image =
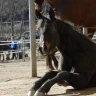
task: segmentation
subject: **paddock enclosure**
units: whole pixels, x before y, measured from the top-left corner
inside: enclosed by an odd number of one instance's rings
[[[2,63],[0,63],[0,96],[27,96],[27,94],[29,90],[34,83],[36,81],[42,76],[44,75],[47,70],[46,67],[45,63],[45,59],[43,57],[39,60],[38,58],[37,61],[37,77],[33,77],[29,76],[31,75],[31,70],[30,57],[28,57],[24,59],[26,60],[24,61],[20,60],[15,62],[13,61],[9,62],[11,61],[6,61]],[[56,84],[55,84],[48,94],[48,96],[96,96],[96,88],[92,88],[83,90],[81,91],[73,89],[71,86],[66,87],[60,86],[59,86]]]

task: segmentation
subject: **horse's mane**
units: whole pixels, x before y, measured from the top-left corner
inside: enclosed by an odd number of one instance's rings
[[[75,37],[73,38],[83,43],[86,43],[84,42],[85,40],[88,45],[90,45],[88,44],[95,45],[95,44],[92,40],[88,40],[90,39],[86,36],[82,34],[78,31],[71,25],[66,22],[65,22],[62,20],[56,18],[57,23],[58,27],[62,29],[63,28],[68,32],[65,33],[70,33],[67,35],[73,36],[71,37]],[[61,27],[61,25],[62,25],[62,26]],[[63,31],[64,30],[62,30],[62,31]],[[86,47],[86,44],[85,45]]]

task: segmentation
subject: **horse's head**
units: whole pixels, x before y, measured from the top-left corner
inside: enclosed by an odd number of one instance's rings
[[[58,31],[57,26],[58,28],[56,21],[55,15],[52,9],[50,9],[49,13],[50,19],[47,18],[43,16],[39,13],[37,12],[36,15],[37,15],[37,13],[39,14],[38,18],[39,17],[38,23],[39,21],[40,35],[41,33],[40,38],[40,45],[39,49],[43,55],[46,55],[51,54],[53,49],[57,47],[55,46],[58,46],[59,42],[59,38]]]

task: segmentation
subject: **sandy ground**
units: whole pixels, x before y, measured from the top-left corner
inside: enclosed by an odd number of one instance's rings
[[[39,77],[40,77],[47,71],[45,66],[45,62],[44,59],[43,59],[39,61],[37,61],[37,77],[31,77],[31,70],[30,61],[28,57],[25,61],[19,60],[21,61],[12,61],[1,63],[0,64],[0,96],[27,96],[27,94],[29,90],[35,81],[39,79]],[[96,88],[92,88],[83,90],[82,91],[78,91],[74,89],[70,86],[66,87],[60,86],[59,87],[56,83],[51,89],[49,93],[48,92],[48,96],[96,96]]]

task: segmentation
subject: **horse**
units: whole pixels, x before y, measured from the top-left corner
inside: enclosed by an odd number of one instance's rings
[[[57,51],[56,47],[53,51],[53,55],[52,53],[50,57],[50,54],[49,56],[45,56],[46,58],[46,64],[48,68],[54,70],[54,67],[52,65],[52,58],[55,66],[55,69],[58,69],[58,62],[55,56],[54,55]],[[87,28],[88,30],[87,31],[88,35],[86,35],[90,38],[88,39],[92,39],[93,36],[96,30],[95,28],[90,29],[92,28]],[[45,0],[35,0],[35,3],[38,4],[38,10],[39,12],[42,11],[42,5],[44,1]],[[36,15],[40,18],[40,14]],[[42,17],[42,16],[41,15],[41,17]],[[82,32],[82,31],[81,30],[81,32]]]
[[[9,49],[9,45],[0,45],[0,50],[1,52],[0,53],[2,53],[4,51],[8,51]],[[4,42],[0,41],[0,44],[4,44],[8,42]],[[4,61],[4,54],[2,54],[3,57],[2,62]],[[6,58],[8,61],[9,57],[7,54],[6,56],[7,56]],[[1,54],[0,54],[0,58],[1,58]]]
[[[59,15],[62,20],[66,20],[71,22],[75,24],[76,26],[80,26],[90,28],[96,28],[96,23],[95,18],[96,20],[95,16],[96,18],[96,11],[93,9],[96,9],[95,3],[96,5],[96,0],[77,0],[79,1],[75,0],[46,0],[54,10],[56,15],[57,15],[58,17]],[[35,0],[35,1],[38,5],[39,7],[44,1],[45,0]],[[40,3],[41,1],[42,3]]]
[[[50,89],[54,84],[59,82],[62,81],[68,82],[71,86],[78,90],[82,90],[86,88],[93,87],[95,87],[96,85],[96,44],[94,43],[85,36],[76,31],[72,26],[67,23],[66,23],[63,21],[55,18],[55,14],[54,14],[53,10],[51,10],[49,11],[50,17],[49,21],[47,18],[45,24],[47,26],[42,26],[43,28],[43,39],[42,39],[44,43],[43,42],[42,49],[42,53],[46,55],[51,53],[52,49],[56,48],[60,51],[61,55],[61,59],[60,62],[62,66],[61,65],[62,70],[60,71],[55,71],[51,70],[45,73],[45,75],[35,82],[31,89],[30,90],[28,94],[28,96],[43,96],[50,91]]]
[[[56,16],[59,16],[62,20],[66,21],[70,21],[71,22],[76,26],[84,27],[88,28],[88,34],[90,34],[89,38],[90,37],[91,37],[91,39],[94,34],[96,30],[96,23],[95,19],[96,15],[96,12],[92,10],[96,9],[95,2],[96,4],[96,0],[90,0],[92,1],[88,0],[78,0],[80,1],[74,0],[66,0],[68,1],[64,0],[46,0],[54,10]],[[45,3],[45,0],[35,0],[35,2],[38,6],[38,11],[41,11],[42,9],[42,5],[44,1]]]
[[[58,50],[55,47],[54,50],[52,51],[51,55],[46,55],[45,58],[46,59],[46,65],[47,65],[47,68],[51,69],[51,70],[54,70],[54,69],[59,69],[59,67],[58,67],[58,60],[56,59],[55,54]],[[43,22],[46,22],[44,20],[46,20],[46,19],[44,19],[44,18],[46,18],[46,17],[42,16],[42,14],[38,10],[35,10],[36,17],[39,19],[37,20],[37,29],[40,29],[40,27],[42,27],[42,25],[44,25],[44,23]],[[90,28],[88,28],[88,35],[87,35],[89,39],[92,39],[93,36],[95,31],[96,31],[96,29],[90,29]],[[38,50],[40,51],[41,54],[43,55],[41,51],[40,46]],[[81,28],[81,31],[80,32],[82,32],[83,29]],[[54,65],[52,64],[52,61],[54,62]],[[42,36],[39,37],[42,38]],[[41,23],[42,22],[42,24]],[[41,30],[41,31],[43,31]],[[43,43],[41,42],[41,43]],[[43,18],[43,19],[42,18]],[[41,40],[40,40],[41,41]]]

